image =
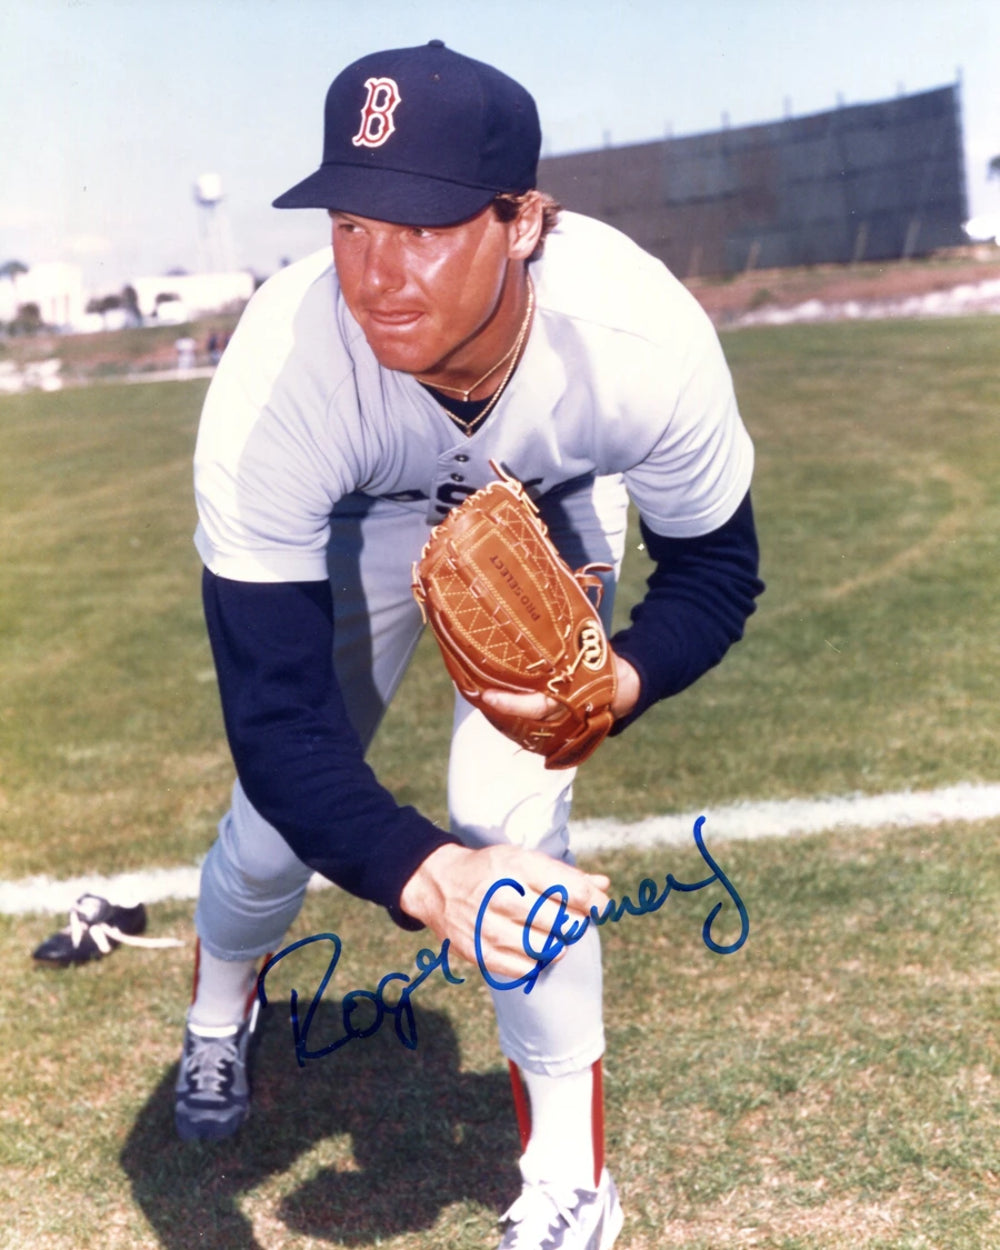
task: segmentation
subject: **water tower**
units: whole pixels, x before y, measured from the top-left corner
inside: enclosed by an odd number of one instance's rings
[[[230,228],[224,204],[224,197],[220,175],[206,172],[197,179],[194,186],[194,195],[198,216],[199,237],[198,248],[198,265],[200,273],[231,272],[236,268]]]

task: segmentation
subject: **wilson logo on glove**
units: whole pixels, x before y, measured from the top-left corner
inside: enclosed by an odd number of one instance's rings
[[[449,673],[462,695],[480,709],[494,726],[528,750],[545,756],[548,769],[576,766],[593,753],[614,723],[611,705],[617,689],[613,659],[598,613],[587,592],[595,591],[599,606],[602,584],[596,572],[611,570],[608,564],[590,564],[574,572],[559,555],[537,510],[521,483],[490,462],[499,479],[471,495],[434,528],[413,571],[413,593],[434,634]],[[502,713],[483,704],[482,693],[491,689],[522,694],[545,693],[561,706],[553,716],[541,721]]]
[[[578,643],[580,650],[580,659],[584,667],[591,671],[600,671],[607,662],[607,645],[603,629],[598,625],[586,624],[580,632]]]

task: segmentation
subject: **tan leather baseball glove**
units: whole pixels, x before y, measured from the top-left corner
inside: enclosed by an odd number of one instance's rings
[[[472,494],[433,530],[413,571],[413,592],[435,636],[450,675],[464,697],[480,709],[496,728],[528,750],[545,755],[547,769],[577,766],[597,748],[614,723],[611,705],[617,690],[614,663],[602,624],[587,591],[595,591],[598,605],[602,586],[596,572],[611,566],[593,563],[575,572],[561,559],[535,506],[520,483],[492,464],[500,479]],[[481,694],[490,689],[520,693],[546,693],[561,706],[550,719],[533,720],[507,715],[484,704]]]

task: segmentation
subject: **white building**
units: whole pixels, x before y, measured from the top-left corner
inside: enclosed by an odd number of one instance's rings
[[[31,266],[26,272],[0,277],[0,324],[14,320],[25,304],[37,304],[43,324],[60,329],[95,331],[120,328],[128,322],[124,310],[99,314],[86,312],[88,297],[84,291],[82,269],[71,263],[49,262]],[[178,324],[204,314],[242,308],[253,293],[255,280],[249,271],[228,272],[140,277],[129,283],[136,292],[140,312],[146,324]]]
[[[254,275],[245,271],[156,276],[136,278],[131,284],[136,292],[139,309],[144,319],[150,319],[177,324],[192,317],[242,306],[250,297],[254,289]]]
[[[43,324],[63,328],[79,324],[84,316],[85,304],[82,270],[78,265],[60,262],[49,262],[31,266],[27,272],[0,278],[0,321],[7,322],[13,320],[24,305],[33,303],[38,306]]]

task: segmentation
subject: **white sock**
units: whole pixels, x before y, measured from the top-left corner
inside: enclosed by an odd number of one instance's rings
[[[193,1031],[205,1035],[218,1035],[219,1030],[235,1030],[246,1018],[257,975],[257,959],[231,961],[218,959],[201,947],[199,953],[197,984],[194,999],[188,1014],[188,1022]]]
[[[593,1081],[592,1068],[554,1077],[521,1070],[522,1080],[527,1090],[531,1112],[531,1133],[527,1148],[519,1163],[525,1183],[539,1184],[545,1182],[577,1188],[593,1189],[595,1168],[592,1111]]]

